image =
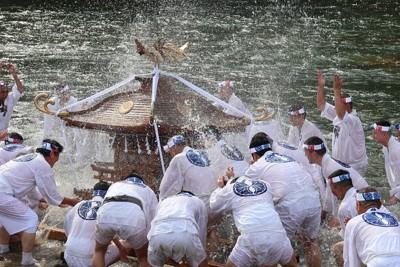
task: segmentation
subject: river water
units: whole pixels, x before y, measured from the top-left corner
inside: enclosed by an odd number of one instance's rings
[[[338,71],[344,81],[344,90],[353,96],[355,106],[363,122],[367,140],[367,150],[370,164],[366,177],[370,184],[380,189],[386,196],[389,188],[386,180],[381,149],[370,136],[369,125],[381,118],[388,119],[395,123],[400,123],[398,101],[400,94],[400,2],[395,0],[339,1],[282,1],[218,0],[210,1],[178,0],[144,1],[113,0],[106,3],[99,1],[36,1],[0,0],[0,58],[15,64],[17,72],[26,87],[25,95],[16,107],[10,129],[21,133],[27,138],[27,143],[36,146],[42,137],[43,115],[33,106],[33,100],[38,92],[50,92],[58,83],[67,83],[76,97],[81,99],[106,88],[134,74],[152,72],[152,64],[135,52],[134,38],[138,38],[145,43],[152,43],[159,38],[182,45],[189,40],[188,61],[162,65],[162,69],[179,75],[211,93],[216,93],[215,84],[223,80],[237,81],[237,93],[253,111],[261,103],[266,99],[273,101],[280,111],[278,117],[286,129],[289,122],[285,115],[286,107],[293,101],[303,101],[308,111],[308,119],[318,124],[329,141],[332,128],[329,122],[321,118],[315,103],[317,85],[316,78],[317,69],[321,69],[328,77],[328,98],[333,95],[332,86],[333,74]],[[60,184],[80,184],[90,180],[90,170],[77,173],[65,158],[55,168]],[[332,265],[327,244],[324,248],[324,266]],[[3,70],[1,77],[11,78]],[[394,212],[400,215],[399,208],[393,207]],[[330,233],[325,231],[322,243]],[[72,189],[64,185],[65,191]]]

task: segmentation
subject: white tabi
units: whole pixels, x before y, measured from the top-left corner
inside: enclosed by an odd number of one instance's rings
[[[210,162],[206,153],[200,150],[196,150],[186,146],[181,153],[178,154],[173,157],[162,179],[159,190],[160,190],[160,200],[161,200],[169,196],[175,195],[183,190],[191,192],[198,197],[203,200],[207,207],[209,206],[209,196],[216,187],[216,178],[210,166]]]
[[[364,177],[368,163],[368,158],[366,153],[365,138],[364,131],[360,120],[354,108],[350,114],[346,112],[342,121],[336,116],[336,112],[333,105],[326,103],[325,105],[325,109],[320,115],[332,121],[334,128],[332,140],[332,156],[337,159],[350,165]]]
[[[206,150],[208,156],[210,160],[210,165],[217,177],[221,176],[225,176],[226,174],[227,167],[233,167],[236,177],[242,176],[249,167],[248,163],[239,149],[235,147],[229,146],[225,141],[221,140],[214,145],[210,148]]]
[[[37,153],[33,153],[27,155],[21,156],[0,166],[0,222],[10,235],[36,227],[38,223],[38,215],[20,200],[25,196],[31,194],[37,196],[30,196],[30,200],[34,198],[38,200],[43,196],[49,204],[56,205],[60,205],[64,198],[57,190],[53,170],[41,154]]]
[[[344,267],[359,267],[362,263],[370,267],[398,267],[400,264],[400,226],[398,221],[394,216],[387,212],[382,212],[374,208],[371,208],[364,213],[353,218],[347,223],[345,235],[344,248]]]
[[[95,231],[97,215],[98,210],[103,200],[102,196],[96,196],[91,200],[86,200],[82,201],[69,210],[64,220],[64,230],[67,237],[66,248],[64,256],[68,266],[82,266],[80,267],[88,266],[88,267],[92,266],[92,261],[95,245]],[[105,263],[107,267],[119,258],[119,250],[115,244],[110,244],[105,255]]]
[[[207,220],[208,222],[207,209],[203,201],[187,192],[183,192],[176,195],[167,197],[158,204],[156,215],[151,224],[151,229],[147,236],[149,241],[148,254],[148,259],[150,264],[155,267],[162,267],[167,261],[170,258],[177,262],[184,260],[188,262],[190,266],[198,266],[206,257],[206,252]]]
[[[345,170],[349,172],[353,185],[353,187],[357,189],[361,189],[368,186],[367,182],[355,169],[348,165],[338,160],[336,160],[327,153],[322,157],[322,163],[321,168],[323,177],[328,181],[328,176],[334,172],[338,170]],[[337,215],[336,210],[338,200],[333,194],[329,186],[327,186],[325,200],[323,204],[323,210],[333,214],[335,216]]]
[[[237,266],[243,267],[256,265],[258,266],[273,265],[278,263],[285,264],[289,262],[293,252],[290,242],[283,227],[278,214],[274,209],[273,202],[273,197],[270,190],[271,186],[266,182],[258,180],[252,180],[243,176],[236,179],[230,179],[224,188],[217,188],[212,194],[210,200],[211,209],[216,212],[230,211],[232,212],[236,227],[240,234],[235,246],[230,254],[229,259]]]
[[[400,199],[400,143],[395,137],[391,136],[388,143],[388,147],[383,147],[383,151],[385,159],[385,167],[387,179],[391,189],[389,195],[394,196],[398,199]]]
[[[3,131],[8,129],[10,119],[11,119],[14,108],[14,107],[22,96],[23,96],[23,93],[20,93],[16,84],[14,84],[12,88],[12,90],[8,95],[4,102],[4,106],[6,106],[2,108],[5,109],[3,112],[0,112],[0,131]]]
[[[11,143],[0,147],[0,165],[1,165],[17,157],[17,156],[32,153],[34,152],[34,148],[30,146],[28,146],[24,144],[19,144]]]
[[[325,139],[320,129],[314,124],[306,119],[305,119],[301,128],[301,129],[295,126],[290,126],[288,138],[288,143],[296,147],[301,148],[303,147],[304,141],[311,137],[316,136],[323,140],[325,144],[326,143]]]
[[[151,221],[154,217],[158,201],[153,190],[143,183],[141,179],[131,177],[123,181],[112,184],[105,195],[105,201],[98,211],[95,240],[104,245],[109,244],[115,235],[129,242],[133,249],[138,249],[147,243],[147,234],[150,229]],[[114,201],[106,202],[108,198],[120,196],[125,196],[136,198],[140,202],[142,207],[136,203],[125,201]]]
[[[316,238],[319,232],[321,208],[319,195],[314,186],[311,176],[292,158],[282,154],[278,154],[268,150],[264,155],[251,165],[245,175],[254,180],[262,180],[271,184],[271,190],[274,198],[275,208],[279,215],[289,238],[293,239],[297,230],[301,230],[308,237],[312,239]]]

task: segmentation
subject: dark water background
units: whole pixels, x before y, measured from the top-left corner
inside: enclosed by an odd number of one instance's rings
[[[380,147],[370,137],[369,125],[381,118],[388,119],[395,123],[400,123],[398,103],[400,96],[400,1],[252,1],[248,0],[184,1],[175,0],[155,1],[17,1],[0,0],[0,57],[15,64],[17,73],[26,85],[26,93],[17,106],[11,124],[11,129],[23,133],[34,146],[38,143],[42,135],[43,115],[33,106],[33,100],[37,93],[43,91],[51,92],[55,85],[66,82],[79,99],[100,91],[134,74],[152,72],[152,64],[135,53],[134,37],[149,44],[160,38],[182,45],[189,40],[188,60],[180,63],[162,65],[162,69],[179,75],[210,92],[215,93],[214,85],[219,81],[232,80],[237,82],[238,95],[253,109],[266,99],[274,101],[280,109],[280,118],[285,127],[289,124],[284,112],[286,108],[292,101],[301,101],[306,105],[309,120],[317,123],[330,140],[331,124],[321,118],[315,103],[317,69],[321,69],[329,78],[327,91],[328,101],[333,94],[332,87],[333,74],[338,70],[344,81],[344,90],[353,96],[355,106],[363,122],[367,140],[367,149],[370,165],[367,175],[369,183],[379,188],[387,195],[388,190]],[[68,167],[57,166],[64,174],[72,171]],[[3,71],[1,77],[12,78]]]

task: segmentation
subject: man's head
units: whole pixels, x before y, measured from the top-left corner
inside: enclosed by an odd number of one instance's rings
[[[371,124],[371,129],[373,129],[373,137],[376,142],[376,143],[381,144],[385,146],[387,146],[387,144],[391,136],[391,128],[392,130],[391,124],[389,121],[383,120],[379,120],[372,125]]]
[[[108,188],[109,190],[110,184],[104,181],[100,181],[94,185],[93,192],[93,196],[99,196],[103,198],[106,195]]]
[[[42,154],[47,162],[49,163],[52,168],[58,160],[61,152],[63,151],[63,147],[60,143],[55,140],[51,139],[44,139],[41,144],[41,147],[37,148],[35,152]]]
[[[11,134],[10,132],[8,136],[4,141],[4,142],[6,145],[9,144],[22,144],[24,140],[24,138],[20,134],[15,132],[11,132]]]
[[[223,101],[228,102],[228,101],[231,96],[233,92],[233,82],[231,81],[224,81],[219,83],[218,84],[218,85],[220,97]]]
[[[381,200],[381,195],[379,191],[372,187],[367,187],[357,190],[357,191],[356,197],[357,203],[356,209],[357,207],[358,214],[362,214],[366,212],[367,210],[371,208],[375,208],[379,209],[382,205]]]
[[[329,184],[332,192],[339,200],[343,200],[347,191],[351,188],[353,187],[352,180],[350,175],[348,171],[344,170],[337,170],[328,176]]]
[[[309,161],[309,163],[313,164],[314,163],[318,163],[320,159],[324,156],[326,152],[326,148],[324,143],[322,139],[318,137],[314,136],[309,138],[304,142],[303,146],[304,152]]]
[[[303,105],[295,104],[297,105],[293,105],[288,108],[288,112],[289,118],[292,124],[292,126],[297,127],[301,127],[303,124],[306,117],[306,111],[304,106]]]
[[[263,132],[258,132],[260,133],[255,134],[252,138],[249,146],[252,157],[254,161],[258,160],[261,157],[268,151],[272,150],[272,142],[268,135],[267,134]]]
[[[66,102],[70,99],[71,93],[70,95],[70,90],[68,85],[60,85],[56,87],[54,91],[55,91],[56,96],[58,97],[61,102]]]
[[[346,111],[349,113],[351,113],[353,109],[352,97],[350,95],[346,93],[342,93],[341,96],[341,100],[342,102],[345,106]]]
[[[8,96],[8,95],[10,88],[9,84],[5,81],[4,80],[0,80],[0,101],[4,101]]]
[[[169,139],[167,144],[163,147],[164,151],[168,153],[168,151],[171,155],[173,157],[183,151],[184,148],[186,144],[185,139],[182,135],[175,135]]]

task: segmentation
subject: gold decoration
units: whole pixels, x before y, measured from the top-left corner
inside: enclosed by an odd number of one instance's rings
[[[140,55],[144,55],[148,57],[151,61],[158,65],[164,62],[183,61],[181,60],[188,59],[184,51],[188,46],[188,42],[181,47],[171,43],[167,43],[161,39],[157,40],[153,46],[147,45],[143,45],[139,40],[135,39],[135,41],[137,48],[137,53]]]
[[[128,102],[123,102],[120,106],[118,110],[118,111],[121,115],[124,114],[128,113],[134,106],[134,105],[133,101],[126,101]]]
[[[47,93],[41,93],[37,95],[34,100],[35,107],[40,111],[46,114],[52,115],[56,115],[57,113],[49,109],[48,107],[49,103],[51,105],[55,105],[55,103],[53,100],[49,99],[48,100],[49,96]],[[57,115],[61,117],[67,116],[70,114],[66,111],[62,111]],[[43,106],[42,108],[39,104],[39,100],[40,100],[43,99],[44,101]]]
[[[266,100],[264,103],[264,105],[257,108],[256,107],[256,111],[261,112],[261,113],[262,114],[257,117],[255,117],[255,121],[264,121],[272,118],[276,113],[276,108],[267,108],[269,107],[267,106],[272,104],[270,103]]]

